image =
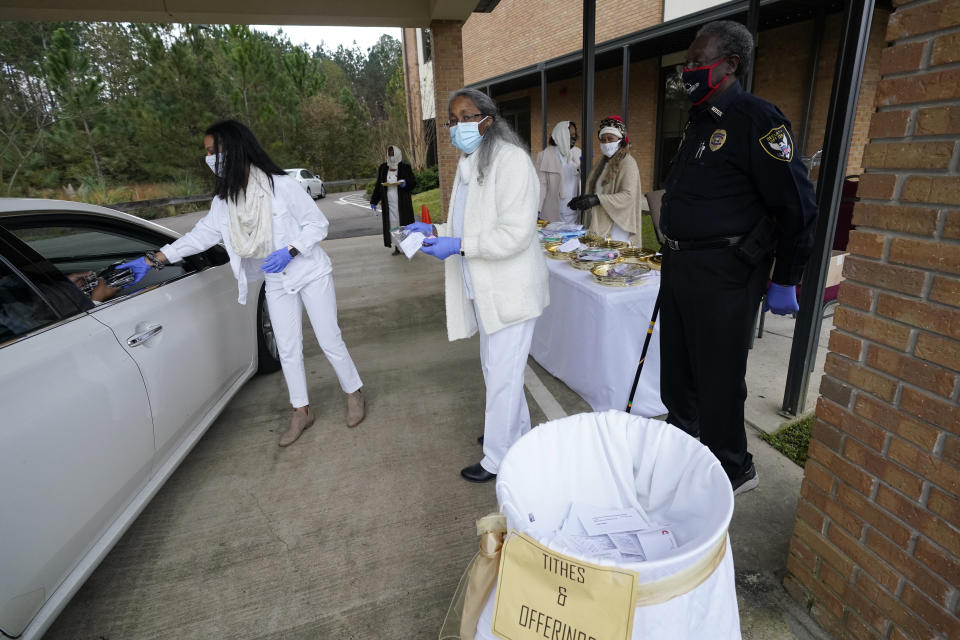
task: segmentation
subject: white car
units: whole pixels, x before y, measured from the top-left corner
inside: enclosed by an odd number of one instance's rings
[[[39,638],[239,389],[256,372],[280,369],[276,346],[260,283],[252,284],[247,307],[237,304],[237,285],[222,245],[156,271],[109,300],[96,305],[74,282],[79,272],[98,271],[120,260],[133,259],[178,237],[174,232],[126,214],[91,205],[47,200],[0,199],[0,548],[0,637]]]
[[[326,193],[323,181],[320,177],[303,168],[297,168],[293,169],[285,169],[286,174],[294,178],[305,190],[312,198],[317,199],[324,198]]]

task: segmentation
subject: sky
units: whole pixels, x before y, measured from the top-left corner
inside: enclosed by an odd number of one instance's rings
[[[400,41],[402,29],[386,27],[342,27],[320,26],[305,26],[293,25],[287,26],[265,25],[252,25],[253,29],[270,34],[275,34],[278,29],[282,29],[294,45],[306,43],[310,51],[323,42],[327,49],[336,50],[337,46],[341,44],[346,48],[352,48],[354,41],[364,53],[379,40],[382,34],[388,34]]]

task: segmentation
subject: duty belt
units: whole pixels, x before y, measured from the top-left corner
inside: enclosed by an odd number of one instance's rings
[[[675,251],[703,250],[729,247],[738,245],[744,237],[743,235],[700,240],[680,241],[665,237],[664,244],[671,249]]]

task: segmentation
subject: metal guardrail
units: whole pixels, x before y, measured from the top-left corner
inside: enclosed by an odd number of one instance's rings
[[[376,179],[375,177],[361,178],[354,178],[345,180],[331,181],[325,181],[323,185],[327,188],[345,186],[352,186],[358,189],[364,189],[369,182]]]
[[[108,204],[104,206],[122,211],[132,211],[146,208],[186,204],[209,201],[214,197],[211,193],[201,195],[170,197]],[[347,186],[352,186],[363,190],[369,182],[376,178],[352,178],[352,179],[324,182],[325,188]]]
[[[126,202],[108,204],[104,206],[122,211],[129,211],[153,207],[185,204],[208,201],[212,200],[212,194],[203,194],[205,195],[184,196],[163,198]]]

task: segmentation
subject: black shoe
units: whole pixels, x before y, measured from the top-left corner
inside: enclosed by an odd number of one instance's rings
[[[491,473],[482,467],[480,463],[476,463],[461,470],[461,476],[470,482],[481,483],[488,482],[496,478],[496,474]]]
[[[484,436],[482,435],[477,438],[477,440],[478,444],[483,445],[484,441]]]
[[[756,488],[759,483],[759,478],[753,462],[751,462],[748,467],[741,471],[736,478],[731,480],[733,492],[735,496],[746,492]]]

